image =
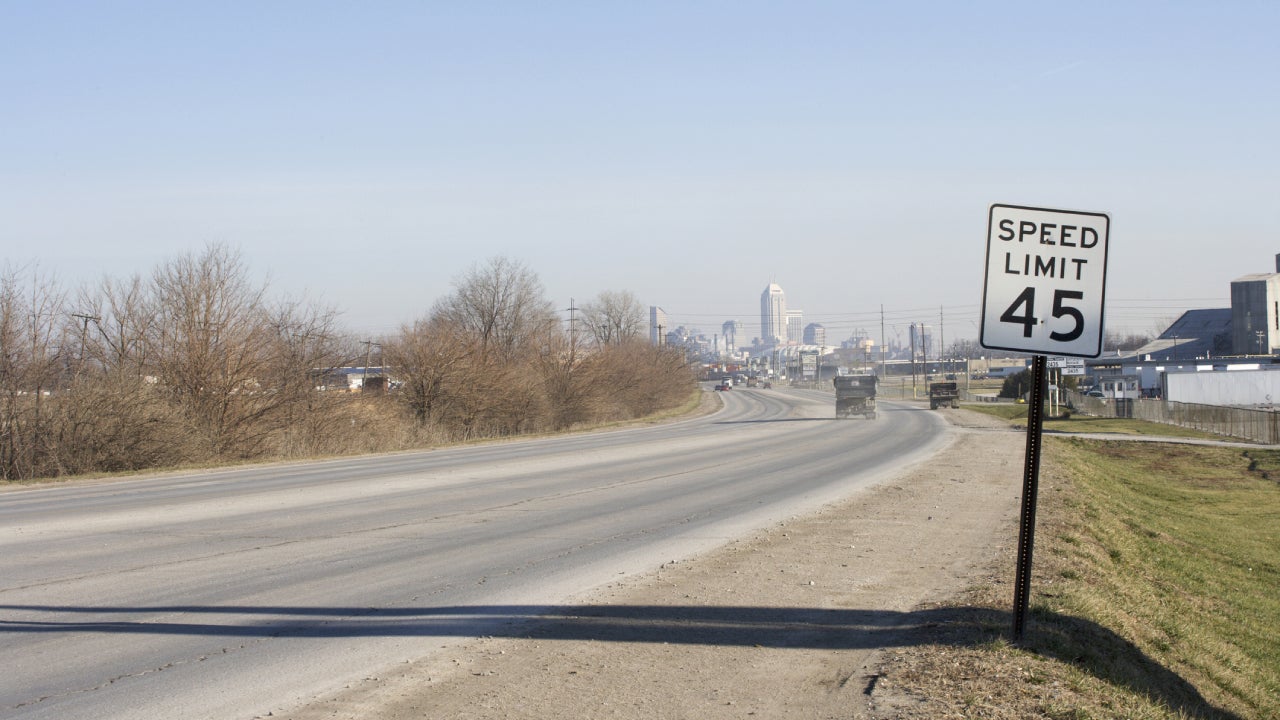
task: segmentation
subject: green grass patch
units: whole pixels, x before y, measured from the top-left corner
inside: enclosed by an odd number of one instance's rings
[[[1065,439],[1047,445],[1052,462],[1070,485],[1075,503],[1049,502],[1049,523],[1059,530],[1045,539],[1046,546],[1063,552],[1037,553],[1037,578],[1054,578],[1036,589],[1039,612],[1029,643],[1053,656],[1068,658],[1129,693],[1144,694],[1173,711],[1200,717],[1199,707],[1216,707],[1242,718],[1280,718],[1280,562],[1280,485],[1267,475],[1280,468],[1280,453],[1228,448]]]
[[[1043,431],[1051,433],[1091,433],[1224,440],[1221,436],[1189,428],[1129,418],[1108,418],[1074,414],[1065,418],[1044,418]],[[1014,425],[1025,429],[1030,406],[1023,404],[965,403],[964,408],[1007,420]],[[1280,463],[1275,468],[1280,473]]]
[[[1249,461],[1249,470],[1257,474],[1264,479],[1280,480],[1280,450],[1260,448],[1247,450],[1243,454]]]

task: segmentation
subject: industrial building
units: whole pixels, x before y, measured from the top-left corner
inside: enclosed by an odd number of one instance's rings
[[[1280,344],[1280,255],[1276,255],[1276,273],[1247,275],[1231,282],[1231,332],[1233,355],[1271,355]]]
[[[1132,353],[1110,352],[1087,362],[1089,376],[1099,384],[1116,377],[1137,378],[1142,395],[1174,401],[1222,405],[1246,405],[1271,406],[1280,397],[1269,390],[1280,386],[1280,375],[1270,375],[1280,368],[1275,353],[1280,344],[1280,255],[1276,255],[1276,272],[1244,275],[1230,283],[1230,308],[1188,310],[1155,339]]]

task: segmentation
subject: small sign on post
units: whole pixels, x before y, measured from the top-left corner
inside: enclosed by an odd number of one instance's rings
[[[995,204],[989,210],[980,344],[985,348],[1034,353],[1031,402],[1029,408],[1014,602],[1013,641],[1021,642],[1028,608],[1046,382],[1047,355],[1055,355],[1055,367],[1083,371],[1083,359],[1077,366],[1071,358],[1097,357],[1102,350],[1106,268],[1109,241],[1109,218],[1106,214]]]

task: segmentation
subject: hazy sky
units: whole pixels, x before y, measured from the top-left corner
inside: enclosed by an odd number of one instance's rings
[[[671,321],[715,332],[725,319],[742,320],[749,335],[759,334],[759,296],[771,280],[836,340],[888,317],[890,339],[910,322],[943,322],[947,339],[977,335],[989,205],[1005,203],[1110,213],[1107,328],[1148,331],[1189,307],[1227,307],[1231,279],[1274,269],[1280,231],[1280,2],[925,3],[813,2],[81,2],[0,0],[0,247],[7,264],[35,264],[66,284],[147,273],[167,259],[219,242],[236,248],[277,294],[315,297],[344,311],[344,324],[358,334],[384,334],[423,314],[473,264],[501,254],[533,268],[558,306],[586,302],[602,290],[628,290],[668,311]]]

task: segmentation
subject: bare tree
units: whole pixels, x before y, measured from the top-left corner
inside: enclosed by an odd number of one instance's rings
[[[66,384],[68,357],[67,319],[64,308],[65,296],[50,279],[7,266],[0,274],[0,477],[7,479],[31,478],[57,473],[56,437],[50,396]]]
[[[431,315],[478,337],[482,350],[508,361],[519,353],[537,345],[546,335],[558,328],[559,321],[536,274],[521,263],[504,257],[495,257],[482,266],[476,266],[464,277],[455,281],[453,293],[437,303]]]
[[[79,303],[83,315],[89,316],[93,329],[85,338],[87,345],[85,352],[107,372],[131,373],[140,377],[151,362],[150,351],[154,349],[148,341],[157,318],[158,309],[149,288],[140,276],[136,275],[123,281],[106,278],[94,290],[81,290]]]
[[[450,414],[456,395],[468,381],[468,371],[480,358],[479,345],[470,335],[443,319],[418,320],[411,326],[404,326],[397,337],[385,343],[383,349],[388,361],[402,380],[401,396],[418,422],[423,424]]]
[[[602,291],[596,298],[582,307],[585,322],[596,346],[618,345],[639,338],[643,332],[645,323],[643,306],[635,295],[628,291]]]
[[[265,391],[261,382],[270,372],[269,352],[274,338],[264,299],[265,287],[251,284],[239,254],[221,245],[212,245],[199,255],[186,255],[158,267],[151,280],[156,320],[149,333],[151,373],[172,398],[212,456],[253,456],[266,438],[259,421],[281,404],[278,394]]]
[[[1153,339],[1154,335],[1131,332],[1123,335],[1117,332],[1106,332],[1104,339],[1104,347],[1119,351],[1131,351],[1136,350],[1149,343]]]
[[[269,338],[264,360],[266,366],[258,383],[263,391],[276,396],[278,410],[272,414],[274,428],[281,436],[280,451],[287,456],[324,453],[326,442],[332,439],[336,426],[337,414],[328,411],[332,396],[325,396],[317,391],[323,377],[349,357],[351,350],[348,340],[336,328],[337,309],[319,306],[304,300],[288,299],[270,307],[265,317],[269,330]]]

